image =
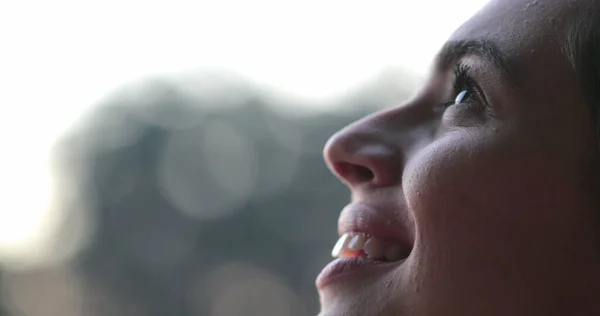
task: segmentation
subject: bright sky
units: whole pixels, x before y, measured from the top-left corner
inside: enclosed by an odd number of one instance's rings
[[[0,259],[28,246],[46,235],[51,224],[45,219],[61,215],[48,213],[48,202],[54,189],[46,164],[48,150],[55,139],[87,107],[121,84],[149,74],[170,73],[199,68],[225,68],[297,96],[319,99],[334,96],[392,64],[404,66],[420,74],[424,74],[434,53],[456,27],[488,0],[394,0],[386,1],[312,0],[293,1],[275,0],[105,0],[101,1],[49,0],[21,0],[0,2],[0,104],[3,118],[0,127],[0,142],[3,146],[0,159]]]

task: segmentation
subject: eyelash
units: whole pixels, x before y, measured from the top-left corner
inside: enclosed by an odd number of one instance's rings
[[[476,99],[473,101],[481,101],[480,95],[479,88],[477,84],[468,74],[470,69],[468,66],[458,62],[454,70],[453,89],[453,95],[455,95],[455,99],[451,101],[447,102],[442,105],[444,108],[448,108],[454,105],[457,105],[465,103],[465,100],[472,99]],[[460,102],[456,102],[460,94],[464,92],[466,91],[466,96]]]

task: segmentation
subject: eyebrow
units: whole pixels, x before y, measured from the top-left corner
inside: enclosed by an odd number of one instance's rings
[[[446,69],[462,58],[469,55],[475,55],[482,58],[504,72],[510,79],[514,79],[514,70],[509,63],[509,59],[506,54],[502,51],[492,42],[488,40],[460,40],[456,41],[450,41],[445,44],[437,55],[435,64],[437,69]]]

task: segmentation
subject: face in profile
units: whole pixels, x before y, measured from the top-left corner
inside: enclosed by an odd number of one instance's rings
[[[493,0],[488,5],[456,31],[439,53],[428,81],[414,97],[405,104],[376,113],[352,124],[334,135],[327,144],[324,153],[328,166],[352,191],[352,202],[342,210],[339,222],[339,239],[332,252],[336,259],[324,269],[316,280],[321,302],[321,316],[451,315],[599,315],[600,271],[596,222],[596,204],[586,179],[595,163],[591,153],[595,147],[594,124],[574,71],[560,46],[568,39],[562,30],[595,2],[554,0],[539,1]]]

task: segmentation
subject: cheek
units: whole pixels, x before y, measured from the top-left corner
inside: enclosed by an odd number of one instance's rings
[[[543,159],[545,153],[521,141],[508,139],[502,140],[499,135],[469,134],[461,131],[449,134],[421,151],[406,167],[403,182],[408,204],[414,215],[417,234],[416,255],[427,264],[436,264],[444,269],[467,272],[476,282],[484,276],[488,281],[495,276],[507,278],[509,272],[519,278],[535,269],[539,269],[540,260],[553,260],[560,245],[565,243],[565,235],[571,234],[580,224],[577,217],[570,212],[575,200],[575,183],[572,172]]]

